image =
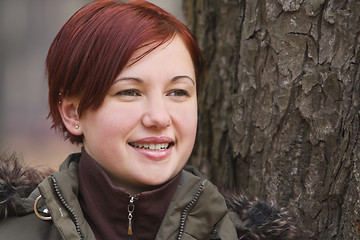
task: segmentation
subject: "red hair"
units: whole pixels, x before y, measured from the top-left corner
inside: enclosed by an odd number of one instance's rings
[[[106,95],[114,80],[127,64],[130,58],[136,50],[148,44],[155,43],[155,47],[149,51],[145,55],[164,43],[172,39],[175,35],[181,37],[191,56],[195,70],[197,85],[202,66],[202,56],[199,47],[186,26],[166,11],[148,2],[136,0],[126,3],[118,2],[114,0],[98,0],[86,5],[73,15],[62,28],[55,38],[50,47],[46,61],[46,65],[49,90],[49,101],[50,111],[49,115],[52,119],[53,123],[52,127],[63,132],[65,137],[73,143],[82,143],[82,136],[74,136],[67,130],[63,123],[57,106],[62,97],[76,96],[80,99],[78,111],[79,117],[86,110],[96,110],[101,106]]]

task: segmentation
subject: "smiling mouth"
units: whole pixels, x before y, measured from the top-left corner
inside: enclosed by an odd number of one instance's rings
[[[147,144],[142,144],[134,142],[130,142],[129,145],[133,147],[143,149],[155,151],[162,151],[167,149],[174,145],[175,144],[171,142],[169,143],[163,143],[157,144],[153,143]]]

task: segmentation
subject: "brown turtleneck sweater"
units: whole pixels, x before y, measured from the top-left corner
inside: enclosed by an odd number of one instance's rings
[[[96,161],[89,156],[83,148],[79,166],[79,201],[84,213],[85,217],[94,233],[97,240],[120,239],[129,239],[128,233],[129,221],[128,217],[129,215],[128,208],[130,201],[130,196],[125,189],[113,185],[111,181],[105,172]],[[132,239],[151,240],[155,239],[170,202],[177,188],[181,173],[168,182],[156,189],[138,194],[134,202],[134,208],[132,224],[133,235]]]

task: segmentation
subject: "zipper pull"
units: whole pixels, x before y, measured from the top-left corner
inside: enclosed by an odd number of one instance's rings
[[[128,218],[129,222],[128,229],[128,233],[129,239],[133,234],[133,215],[132,215],[135,209],[134,201],[135,199],[134,197],[130,197],[130,201],[128,207]]]
[[[131,213],[130,212],[128,217],[129,221],[128,230],[128,235],[131,236],[133,235],[132,226],[132,219],[133,217]]]

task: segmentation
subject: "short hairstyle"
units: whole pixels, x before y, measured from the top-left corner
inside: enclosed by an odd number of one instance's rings
[[[114,80],[127,64],[134,52],[142,47],[152,44],[155,46],[144,54],[141,58],[161,45],[172,39],[175,35],[182,39],[191,56],[195,71],[197,86],[199,86],[198,80],[202,68],[203,60],[201,52],[195,40],[187,27],[172,15],[157,6],[145,1],[136,0],[125,3],[114,0],[98,0],[84,6],[69,19],[61,29],[50,46],[46,61],[46,69],[49,91],[49,118],[52,118],[52,128],[61,131],[64,135],[65,139],[69,139],[73,143],[82,143],[82,136],[72,135],[66,128],[62,121],[57,105],[62,97],[79,97],[78,117],[86,110],[96,111],[102,104],[104,99]]]

